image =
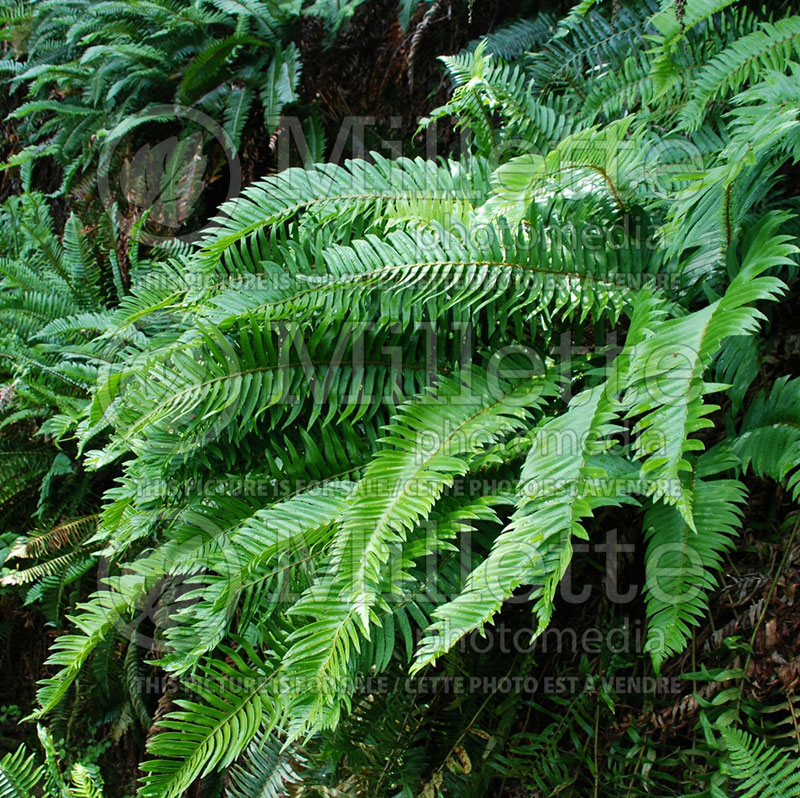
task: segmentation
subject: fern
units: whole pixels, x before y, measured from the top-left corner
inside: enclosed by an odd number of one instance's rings
[[[357,2],[49,0],[7,15],[3,70],[25,97],[11,114],[22,186],[38,185],[33,159],[54,154],[67,213],[50,216],[50,197],[27,191],[0,208],[0,417],[3,533],[2,609],[34,604],[59,627],[42,675],[34,717],[52,716],[52,734],[42,731],[48,794],[98,798],[104,788],[90,757],[60,756],[82,736],[132,745],[147,731],[142,798],[176,798],[189,790],[263,796],[291,791],[375,795],[480,795],[530,789],[567,795],[722,795],[732,774],[746,793],[794,788],[787,764],[764,745],[792,727],[794,706],[769,695],[782,722],[770,722],[765,695],[793,683],[790,552],[781,560],[776,531],[794,527],[782,493],[747,499],[743,473],[772,478],[798,498],[797,381],[788,357],[794,335],[785,311],[796,295],[797,18],[709,0],[633,4],[581,2],[560,22],[547,15],[512,21],[458,52],[471,6],[402,4],[409,48],[394,25],[390,77],[426,27],[438,25],[457,53],[443,58],[451,94],[428,118],[468,132],[460,158],[366,158],[270,173],[215,210],[206,178],[183,166],[194,154],[216,168],[221,154],[203,132],[166,110],[182,102],[218,121],[233,144],[275,134],[290,104],[316,136],[329,121],[327,87],[313,113],[307,105],[315,68],[300,79],[302,54],[346,37]],[[214,217],[197,243],[148,245],[148,230],[186,217],[189,193],[126,221],[122,202],[98,219],[89,187],[115,144],[146,142],[145,117],[175,132],[178,143],[157,183],[163,193],[191,183]],[[644,600],[624,611],[601,599],[576,611],[558,596],[576,573],[598,584],[605,568],[588,546],[617,525],[631,553],[624,577],[645,570]],[[644,650],[542,651],[548,631],[623,630],[647,620]],[[645,654],[661,675],[684,673],[691,657],[696,694],[618,688],[615,676],[650,679]],[[547,687],[533,700],[502,681],[581,677],[572,697]],[[170,685],[156,704],[141,694],[139,678],[163,672]],[[22,751],[3,759],[0,772],[35,774],[33,761]],[[508,631],[519,651],[477,650]],[[439,692],[429,684],[462,678],[470,689]],[[718,734],[726,740],[725,774],[718,769]],[[730,730],[741,720],[765,740]],[[86,587],[100,561],[100,589]]]
[[[649,493],[676,506],[690,528],[694,528],[692,513],[692,490],[683,484],[681,477],[690,467],[684,455],[702,448],[702,444],[689,436],[710,425],[706,417],[716,407],[704,405],[703,396],[715,390],[714,385],[705,384],[702,377],[724,338],[753,332],[761,315],[759,311],[748,306],[751,302],[775,298],[783,289],[779,280],[760,275],[776,263],[787,263],[794,249],[784,239],[773,235],[779,219],[769,217],[761,225],[744,256],[742,266],[722,298],[704,309],[680,319],[666,321],[654,330],[654,336],[642,344],[636,354],[632,370],[638,374],[630,385],[627,400],[631,416],[638,416],[635,448],[643,463],[643,472],[651,483]]]
[[[689,130],[697,129],[702,122],[710,103],[732,91],[736,91],[746,82],[753,79],[761,71],[768,69],[785,70],[789,62],[800,55],[800,17],[788,17],[772,23],[762,23],[762,28],[737,40],[708,63],[698,75],[691,98],[682,115],[682,124]]]
[[[655,505],[648,511],[644,522],[647,533],[647,595],[648,629],[647,646],[657,670],[670,654],[682,651],[691,633],[690,626],[697,625],[707,610],[707,592],[717,584],[711,569],[719,569],[723,553],[730,549],[741,515],[740,505],[746,495],[743,487],[735,480],[701,478],[708,475],[701,458],[698,462],[693,494],[693,531],[674,507]]]
[[[751,468],[758,476],[768,476],[785,485],[796,498],[800,489],[800,477],[796,469],[800,459],[798,448],[800,441],[800,431],[798,427],[798,391],[800,387],[797,380],[782,377],[776,381],[770,394],[760,393],[745,414],[739,436],[732,441],[732,448],[741,459],[743,469]]]
[[[4,798],[26,798],[33,794],[33,789],[41,779],[42,773],[41,767],[36,766],[33,754],[28,755],[24,745],[21,745],[15,752],[6,754],[0,761],[0,795]]]
[[[542,13],[531,19],[515,19],[499,27],[480,39],[470,43],[466,48],[473,51],[482,41],[486,42],[485,47],[487,51],[493,55],[506,61],[511,61],[526,53],[534,50],[551,36],[555,28],[556,20],[551,14]]]
[[[246,751],[244,762],[233,767],[230,772],[231,781],[230,794],[235,798],[246,798],[257,795],[261,798],[278,798],[287,787],[300,781],[298,771],[305,761],[298,751],[284,752],[279,741],[262,730],[250,742]]]
[[[207,661],[199,672],[196,684],[189,681],[188,685],[205,703],[201,705],[194,701],[177,698],[176,703],[180,708],[170,713],[160,722],[161,730],[149,743],[149,753],[160,758],[148,760],[141,764],[146,774],[139,795],[175,796],[182,794],[198,775],[206,775],[214,766],[225,767],[232,763],[258,731],[263,717],[271,718],[265,690],[272,676],[264,672],[264,665],[249,666],[236,652],[228,651],[233,666],[220,661]]]
[[[490,554],[470,576],[466,589],[455,601],[435,611],[437,622],[428,631],[414,662],[414,669],[419,670],[451,647],[463,635],[476,628],[482,628],[517,586],[528,583],[540,585],[534,593],[534,610],[538,618],[537,631],[544,629],[549,621],[555,589],[570,561],[572,536],[586,537],[580,519],[591,512],[591,502],[571,488],[591,473],[595,478],[606,475],[601,465],[591,466],[591,458],[601,456],[606,448],[603,441],[613,430],[614,410],[608,406],[601,387],[588,394],[575,397],[573,409],[543,425],[533,440],[521,477],[516,512],[509,527],[498,537]],[[568,440],[572,443],[563,452],[558,441]]]
[[[722,730],[722,736],[725,742],[729,759],[723,766],[728,773],[741,782],[739,789],[744,798],[762,798],[780,798],[797,795],[800,790],[800,778],[790,755],[769,747],[764,741],[757,741],[748,733],[740,730],[728,728]]]

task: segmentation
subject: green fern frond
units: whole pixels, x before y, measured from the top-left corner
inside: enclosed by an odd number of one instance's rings
[[[13,571],[2,578],[0,584],[7,585],[23,585],[62,573],[70,566],[79,561],[85,560],[86,551],[81,549],[76,550],[22,570]]]
[[[493,196],[480,209],[479,218],[488,219],[500,213],[513,223],[521,221],[527,214],[530,204],[537,199],[541,200],[560,195],[571,197],[597,192],[607,193],[619,210],[624,211],[633,189],[642,176],[638,149],[624,142],[634,117],[625,117],[601,129],[597,126],[580,131],[565,138],[545,156],[533,154],[520,156],[499,167],[492,175]]]
[[[616,25],[599,12],[591,11],[572,18],[534,57],[530,71],[539,90],[544,92],[569,85],[583,99],[587,82],[591,81],[596,69],[611,70],[619,68],[631,51],[643,41],[647,20],[658,8],[658,3],[653,0],[621,6]]]
[[[541,13],[531,19],[515,19],[498,27],[482,39],[486,41],[486,52],[506,61],[511,61],[543,44],[555,32],[556,20],[551,14]],[[480,44],[477,40],[468,44],[466,49],[473,50]]]
[[[92,772],[84,765],[80,763],[76,763],[71,770],[71,778],[72,784],[69,789],[71,798],[103,798],[102,786],[99,782],[99,778],[96,772]]]
[[[232,798],[280,798],[291,785],[301,783],[304,758],[298,749],[282,750],[281,741],[262,728],[254,737],[248,745],[241,760],[230,771],[231,784],[228,789]]]
[[[212,267],[225,251],[262,228],[279,224],[300,214],[314,212],[318,221],[346,214],[346,218],[353,219],[367,211],[376,217],[387,202],[404,198],[417,200],[424,196],[434,199],[460,201],[475,194],[477,188],[472,182],[475,177],[463,169],[444,169],[431,161],[404,159],[389,161],[377,153],[372,153],[375,163],[360,160],[348,161],[341,167],[334,164],[318,164],[308,170],[293,168],[255,183],[243,192],[242,197],[220,207],[221,216],[215,217],[216,226],[203,242],[202,251]]]
[[[45,755],[44,778],[48,794],[60,798],[69,798],[69,790],[63,775],[61,760],[54,741],[48,729],[40,724],[37,724],[37,735]]]
[[[728,761],[722,764],[723,770],[742,783],[737,787],[742,798],[791,798],[800,795],[800,772],[796,767],[796,762],[793,756],[778,749],[768,746],[764,740],[758,740],[745,731],[731,728],[725,728],[720,731],[728,752]]]
[[[705,383],[703,377],[724,338],[754,333],[763,314],[751,304],[758,301],[774,299],[785,289],[780,280],[762,274],[773,266],[789,263],[794,249],[786,237],[775,233],[783,218],[777,216],[765,218],[751,239],[740,269],[721,299],[682,318],[666,320],[655,329],[652,337],[641,344],[635,354],[625,403],[630,407],[628,417],[637,417],[634,450],[642,462],[643,475],[650,483],[649,494],[677,507],[687,524],[693,529],[692,490],[682,479],[692,470],[685,454],[703,449],[702,442],[691,436],[712,424],[707,417],[717,406],[705,404],[704,395],[717,391],[719,386]]]
[[[267,689],[273,676],[272,671],[265,663],[255,659],[249,665],[238,652],[227,650],[227,657],[231,664],[218,660],[207,660],[197,672],[196,677],[185,682],[185,686],[197,695],[199,700],[176,698],[175,703],[178,707],[158,722],[160,730],[148,743],[148,752],[156,758],[147,760],[140,766],[145,773],[138,794],[142,798],[175,798],[183,793],[197,777],[202,777],[215,768],[225,768],[232,764],[258,732],[263,720],[268,727],[275,723],[275,712]]]
[[[39,450],[33,449],[28,451],[0,450],[0,507],[7,504],[13,499],[24,492],[33,489],[39,479],[47,470],[51,461],[51,455],[44,449]]]
[[[800,471],[796,468],[800,462],[800,380],[785,376],[777,379],[769,393],[762,391],[748,408],[743,419],[739,434],[732,442],[733,451],[741,458],[743,470],[751,469],[760,477],[769,477],[785,485],[796,499],[800,494]]]
[[[300,717],[299,729],[305,724],[328,726],[338,717],[337,688],[328,685],[347,671],[345,663],[361,646],[360,638],[368,636],[393,544],[401,543],[412,529],[429,515],[433,504],[455,477],[469,472],[468,458],[522,426],[530,409],[554,392],[545,375],[537,375],[517,385],[490,384],[477,369],[461,374],[459,379],[442,378],[430,392],[403,405],[389,427],[384,441],[349,500],[324,577],[313,586],[291,610],[293,615],[310,616],[316,620],[293,633],[286,663],[286,678],[307,686],[299,690],[293,711]]]
[[[181,673],[192,667],[202,654],[213,649],[221,642],[243,592],[268,591],[275,597],[273,603],[277,603],[285,580],[291,576],[292,569],[307,562],[314,553],[329,543],[332,534],[331,525],[345,508],[355,483],[329,482],[320,488],[307,491],[259,511],[230,531],[224,550],[211,554],[208,565],[215,573],[203,576],[203,584],[195,594],[187,593],[186,600],[197,600],[178,615],[177,623],[168,633],[168,639],[175,650],[163,660],[171,672]],[[263,613],[269,609],[266,601],[260,605]]]
[[[0,798],[30,798],[34,795],[34,791],[42,777],[42,768],[36,765],[34,754],[28,754],[23,744],[14,752],[8,753],[0,759]]]
[[[615,429],[616,412],[605,394],[605,385],[575,397],[567,413],[543,423],[534,438],[520,478],[516,509],[510,525],[500,534],[488,556],[470,575],[465,590],[457,598],[434,611],[436,622],[427,630],[418,650],[412,668],[415,673],[446,652],[464,635],[485,625],[517,587],[524,584],[537,584],[534,591],[537,632],[541,632],[549,622],[555,590],[571,559],[572,536],[587,537],[579,521],[592,512],[593,502],[582,486],[584,480],[609,478],[599,457],[610,447],[607,439]],[[620,499],[612,495],[608,501],[616,504]]]
[[[701,71],[694,84],[691,100],[683,111],[681,119],[683,127],[689,130],[695,130],[702,124],[711,103],[742,87],[745,83],[758,77],[759,73],[770,69],[785,71],[791,61],[800,58],[800,15],[780,19],[773,23],[762,22],[761,28],[737,40],[711,60]]]
[[[475,454],[522,427],[530,411],[555,392],[555,387],[543,373],[518,385],[491,384],[476,369],[455,379],[442,378],[431,392],[402,405],[381,442],[390,446],[379,449],[350,499],[350,507],[343,515],[330,566],[342,588],[342,596],[357,606],[365,625],[375,592],[381,581],[381,573],[388,561],[390,544],[401,540],[414,525],[427,516],[440,493],[455,477],[468,472],[468,455]],[[393,491],[385,493],[385,486],[395,486]]]
[[[148,581],[132,575],[126,575],[116,581],[117,590],[99,591],[91,596],[90,600],[77,608],[83,610],[82,614],[69,619],[80,629],[80,634],[62,634],[53,642],[47,662],[61,667],[54,677],[46,678],[40,681],[37,696],[40,707],[31,716],[39,718],[53,709],[61,700],[77,677],[83,665],[96,647],[106,638],[115,627],[126,623],[137,599],[145,594],[151,585]]]
[[[648,623],[646,650],[650,652],[656,671],[668,656],[682,651],[691,633],[691,627],[700,623],[708,608],[707,594],[716,584],[716,576],[713,572],[721,566],[722,554],[733,546],[732,538],[738,528],[742,513],[740,506],[746,495],[744,487],[737,480],[721,479],[701,479],[702,466],[698,463],[698,474],[693,486],[693,531],[675,507],[658,504],[649,509],[644,520],[647,543],[646,562],[646,600]]]
[[[651,18],[650,23],[659,32],[655,38],[656,46],[654,50],[650,75],[655,87],[655,99],[660,99],[680,77],[680,66],[676,64],[674,56],[679,50],[679,46],[693,28],[709,20],[732,5],[733,0],[687,0],[683,5],[683,15],[681,20],[677,20],[676,3],[670,3]]]

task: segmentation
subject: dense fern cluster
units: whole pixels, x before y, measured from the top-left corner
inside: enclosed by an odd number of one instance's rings
[[[30,99],[14,111],[13,116],[28,121],[23,129],[31,143],[11,161],[15,164],[53,154],[65,166],[63,191],[95,167],[105,139],[154,119],[146,112],[159,108],[156,121],[169,122],[168,105],[185,105],[222,119],[226,131],[236,145],[256,99],[260,99],[266,123],[274,128],[284,103],[293,101],[300,67],[295,46],[281,42],[287,26],[299,10],[298,4],[167,2],[143,3],[87,2],[18,4],[7,11],[8,32],[17,52],[2,62],[3,71],[12,77],[12,85],[26,85]]]
[[[92,673],[111,670],[125,686],[107,696],[107,720],[119,734],[137,724],[149,734],[138,794],[145,798],[177,798],[196,782],[239,798],[278,794],[475,795],[519,785],[533,795],[796,795],[799,744],[746,689],[755,639],[728,636],[719,643],[738,657],[732,668],[697,665],[695,639],[727,558],[743,538],[754,478],[771,480],[795,502],[800,494],[800,380],[768,357],[781,304],[796,301],[796,162],[800,149],[800,15],[717,0],[651,1],[619,6],[584,1],[560,21],[548,14],[513,22],[444,60],[452,98],[422,123],[448,118],[468,134],[466,151],[447,159],[398,158],[310,164],[265,177],[219,208],[212,228],[197,245],[140,252],[135,237],[120,242],[112,213],[91,238],[73,215],[58,240],[43,196],[32,192],[5,202],[0,297],[3,351],[15,357],[3,392],[4,500],[37,486],[41,523],[12,545],[3,582],[30,585],[31,601],[63,588],[97,565],[97,588],[70,610],[71,631],[54,638],[33,717],[58,723]],[[134,123],[138,103],[186,102],[222,121],[235,141],[257,94],[268,123],[293,96],[297,53],[283,42],[300,4],[248,2],[159,3],[44,3],[22,9],[12,30],[34,25],[24,59],[3,62],[33,97],[14,116],[50,115],[13,164],[35,154],[58,153],[67,181],[94,163],[94,137]],[[559,587],[612,525],[625,526],[645,586],[635,605],[645,622],[641,650],[577,658],[581,688],[570,695],[534,694],[549,660],[534,648],[560,610]],[[691,752],[651,734],[665,697],[649,687],[626,697],[608,677],[660,677],[689,648],[696,691]],[[29,794],[38,773],[21,752],[0,761],[1,798]],[[96,795],[94,774],[78,763],[59,794]],[[519,649],[487,655],[479,644],[510,625]],[[152,680],[169,682],[157,703],[141,696],[143,658]],[[795,719],[798,708],[791,694],[774,711]],[[796,542],[796,518],[787,518],[787,556]],[[118,253],[126,245],[133,268],[123,275]]]

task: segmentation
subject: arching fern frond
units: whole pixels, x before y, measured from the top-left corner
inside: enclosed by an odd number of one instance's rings
[[[330,482],[323,486],[306,491],[259,511],[228,533],[228,540],[222,550],[209,555],[207,565],[214,573],[202,576],[203,585],[194,592],[187,592],[186,600],[192,603],[176,617],[176,623],[168,632],[168,639],[175,650],[161,660],[171,672],[181,673],[191,668],[204,653],[213,649],[222,641],[228,623],[236,610],[241,593],[258,589],[263,597],[269,591],[275,596],[272,602],[263,601],[260,612],[266,612],[268,604],[278,604],[285,581],[291,578],[292,570],[305,564],[328,543],[333,532],[331,526],[345,508],[355,483]]]
[[[549,39],[555,30],[556,20],[551,14],[541,13],[531,19],[519,18],[503,24],[484,37],[487,52],[506,61],[512,61],[527,52],[532,51]],[[466,49],[474,50],[480,42],[476,40],[468,45]]]
[[[477,369],[453,379],[441,378],[431,392],[403,405],[389,426],[382,442],[389,445],[379,449],[356,488],[344,513],[332,557],[331,568],[342,588],[342,596],[357,606],[365,626],[389,557],[390,544],[401,541],[415,524],[427,517],[436,499],[455,476],[464,475],[468,470],[468,455],[479,452],[523,426],[531,410],[555,393],[555,387],[545,374],[537,374],[518,385],[505,385],[498,379],[491,385]]]
[[[475,368],[452,378],[440,378],[435,388],[403,405],[387,429],[387,436],[350,498],[348,507],[342,514],[338,535],[324,576],[292,607],[292,614],[315,618],[314,622],[295,631],[287,658],[286,677],[300,684],[293,710],[299,719],[296,730],[310,724],[329,726],[338,715],[339,690],[334,683],[347,673],[347,663],[361,645],[360,638],[370,636],[370,625],[390,561],[392,545],[400,544],[420,521],[427,519],[435,502],[456,477],[468,473],[470,457],[523,426],[530,410],[555,391],[546,375],[537,374],[516,384],[495,378],[491,383]]]
[[[19,557],[23,558],[38,557],[83,540],[96,530],[100,515],[94,514],[62,523],[42,533],[29,536],[28,540],[11,551],[8,557]]]
[[[241,654],[229,649],[225,652],[229,661],[208,660],[199,669],[195,677],[184,682],[185,686],[197,696],[198,700],[179,698],[174,701],[178,707],[158,722],[160,730],[148,743],[148,752],[156,758],[147,760],[140,766],[145,772],[138,794],[142,798],[175,798],[183,793],[197,777],[205,775],[215,768],[223,768],[232,764],[258,732],[263,721],[268,729],[275,724],[276,716],[274,697],[267,691],[274,671],[266,663],[257,659],[252,649],[247,654],[251,662],[247,662]]]
[[[694,529],[692,510],[692,490],[682,479],[692,470],[685,456],[688,452],[702,450],[703,443],[691,436],[711,424],[707,417],[717,406],[705,404],[704,396],[717,390],[719,386],[705,383],[703,377],[724,338],[754,333],[763,315],[751,303],[774,299],[785,289],[780,279],[763,275],[774,266],[790,263],[790,256],[795,250],[786,237],[775,232],[784,219],[776,215],[764,219],[750,240],[741,268],[721,299],[682,318],[666,320],[655,329],[652,337],[640,345],[634,357],[626,401],[630,409],[629,416],[637,417],[634,451],[642,460],[643,475],[651,482],[648,492],[656,498],[676,506],[689,526]]]
[[[418,649],[412,668],[415,673],[448,651],[462,636],[487,624],[517,586],[535,584],[533,595],[537,624],[536,631],[541,632],[549,622],[555,590],[571,559],[572,536],[587,537],[580,520],[591,513],[594,503],[582,486],[587,479],[608,479],[601,456],[609,447],[608,437],[615,431],[615,409],[604,394],[604,385],[575,397],[566,413],[543,424],[534,438],[521,475],[517,498],[517,508],[508,527],[500,534],[487,558],[471,573],[464,591],[457,598],[433,611],[436,621],[428,630]],[[613,495],[608,501],[616,503],[620,500]]]
[[[203,241],[201,258],[213,267],[226,250],[262,228],[276,225],[303,213],[314,213],[318,222],[324,219],[353,219],[368,211],[374,218],[388,202],[405,198],[419,200],[422,196],[443,202],[462,202],[465,197],[480,197],[481,186],[472,182],[478,176],[463,169],[445,169],[434,162],[401,158],[391,162],[377,153],[373,153],[374,164],[364,160],[347,161],[342,167],[332,164],[318,164],[308,169],[293,168],[255,183],[244,191],[241,197],[220,207],[220,216],[215,217],[216,226]]]
[[[741,88],[746,82],[758,76],[759,72],[770,69],[785,71],[790,62],[800,59],[800,15],[780,19],[773,23],[762,22],[761,29],[740,38],[720,53],[701,70],[694,85],[691,99],[682,113],[682,125],[689,130],[695,130],[703,123],[709,104]]]

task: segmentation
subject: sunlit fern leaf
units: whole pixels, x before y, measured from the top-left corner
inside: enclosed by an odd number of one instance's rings
[[[320,325],[314,331],[304,325],[267,324],[261,329],[246,310],[233,319],[228,315],[233,309],[233,297],[225,297],[227,325],[236,324],[225,336],[217,327],[198,328],[203,337],[199,346],[176,348],[173,357],[157,354],[147,371],[147,379],[137,372],[125,381],[108,382],[106,417],[124,432],[102,455],[90,454],[90,463],[101,463],[122,453],[128,446],[143,453],[148,449],[164,454],[166,445],[172,447],[175,462],[221,441],[239,440],[255,430],[289,425],[301,413],[307,429],[335,420],[356,422],[370,418],[384,407],[392,407],[403,390],[419,391],[428,379],[424,370],[411,368],[404,373],[402,383],[386,347],[399,343],[388,326],[373,333],[357,327],[341,332]]]
[[[199,325],[186,335],[193,345],[156,352],[147,361],[147,374],[133,374],[114,413],[123,432],[105,453],[90,454],[89,463],[98,467],[129,449],[182,461],[222,435],[237,439],[263,415],[265,425],[286,424],[298,417],[310,403],[315,409],[311,421],[319,417],[321,407],[314,397],[317,389],[340,384],[317,377],[316,362],[339,381],[373,373],[372,383],[389,375],[385,366],[363,367],[361,372],[341,369],[336,361],[325,368],[334,339],[322,337],[326,328],[319,320],[326,317],[328,325],[369,322],[375,330],[375,316],[394,329],[405,329],[430,317],[449,316],[466,320],[484,305],[493,324],[515,314],[587,318],[590,313],[618,315],[632,292],[601,276],[602,259],[560,242],[557,250],[548,251],[546,238],[514,239],[510,231],[488,230],[480,244],[462,243],[458,237],[440,229],[438,242],[421,250],[417,238],[400,230],[380,239],[371,236],[348,247],[332,247],[324,252],[329,277],[316,279],[299,274],[280,285],[251,294],[235,293],[222,295],[217,302],[224,309],[216,319],[228,334],[215,325]],[[329,393],[334,400],[323,420],[348,417],[355,409],[351,402],[361,401],[350,388]],[[298,322],[313,318],[318,333],[306,341],[307,331]],[[319,341],[321,360],[302,348]],[[362,403],[354,418],[377,407]],[[113,391],[119,393],[123,385],[118,376]],[[106,411],[112,394],[104,393]]]
[[[85,563],[87,550],[79,548],[22,570],[13,571],[0,580],[0,584],[11,585],[23,585],[38,581],[47,577],[59,575],[69,567],[78,562]]]
[[[174,513],[169,539],[153,551],[127,564],[125,574],[105,578],[106,589],[97,591],[77,607],[81,614],[66,617],[77,627],[77,632],[59,635],[51,647],[47,663],[61,667],[54,675],[40,681],[37,696],[40,706],[32,715],[38,718],[53,709],[64,696],[94,650],[117,630],[124,632],[128,629],[139,604],[170,575],[193,575],[211,551],[224,544],[229,527],[238,522],[239,516],[234,513],[232,522],[230,507],[241,508],[241,504],[229,499],[222,503],[221,513],[215,513],[213,507],[188,505]],[[163,514],[157,514],[157,520],[163,523]]]
[[[618,418],[621,407],[616,399],[629,377],[632,351],[657,327],[665,312],[662,300],[651,294],[643,293],[633,312],[625,348],[611,366],[607,381],[576,396],[562,415],[548,418],[532,435],[519,482],[512,521],[498,537],[488,555],[470,575],[460,596],[432,611],[435,619],[418,648],[412,669],[415,673],[448,651],[465,634],[484,627],[519,585],[533,584],[534,612],[537,617],[537,635],[545,629],[552,614],[555,591],[572,558],[572,537],[587,537],[582,521],[598,507],[619,505],[640,489],[638,469],[616,453],[611,454],[613,436],[620,430]]]
[[[68,591],[69,587],[77,583],[96,563],[95,559],[85,555],[72,561],[62,570],[56,570],[53,574],[42,577],[29,588],[25,596],[25,605],[37,604],[39,610],[55,625],[60,624],[65,603],[71,599],[71,595]]]
[[[607,193],[621,212],[625,210],[633,189],[642,178],[641,148],[632,141],[626,139],[634,117],[625,117],[602,128],[596,126],[582,130],[567,137],[545,155],[534,154],[518,156],[500,167],[492,174],[492,197],[480,208],[479,217],[485,221],[499,214],[518,224],[527,215],[530,204],[536,199],[545,200],[554,196],[579,197],[588,193]]]
[[[727,758],[721,762],[721,770],[738,781],[737,790],[741,798],[794,798],[800,795],[800,773],[796,766],[796,756],[780,749],[768,746],[764,740],[758,740],[746,731],[728,727],[720,730],[727,749]]]
[[[554,97],[543,103],[532,91],[530,74],[523,66],[497,61],[486,54],[489,40],[483,39],[472,52],[465,51],[454,56],[445,56],[441,58],[451,76],[455,88],[452,97],[446,104],[431,111],[431,117],[421,120],[421,126],[427,126],[441,118],[456,117],[456,127],[471,130],[475,138],[474,148],[482,156],[503,161],[521,151],[536,151],[548,148],[574,130],[575,124],[572,105],[566,97]]]
[[[388,562],[390,543],[401,541],[415,524],[426,517],[443,489],[455,476],[467,474],[468,461],[465,455],[479,452],[521,427],[529,416],[529,410],[536,407],[556,391],[546,374],[537,374],[517,385],[508,385],[496,375],[487,380],[477,369],[460,375],[458,380],[443,377],[429,393],[403,405],[389,426],[382,442],[389,445],[379,450],[350,499],[350,506],[344,513],[332,557],[332,569],[345,597],[357,605],[365,624],[384,570]]]
[[[705,279],[718,280],[723,264],[731,258],[753,207],[764,202],[774,184],[775,174],[798,146],[800,125],[792,105],[797,101],[797,90],[785,76],[770,71],[764,80],[733,98],[734,109],[729,113],[730,129],[716,158],[696,151],[694,161],[700,169],[685,189],[679,189],[662,232],[669,256],[683,259],[680,267],[683,280],[687,285]]]
[[[602,277],[605,256],[557,239],[553,246],[537,232],[501,224],[484,228],[479,241],[463,240],[462,231],[455,235],[431,223],[431,230],[421,233],[397,231],[380,238],[370,235],[348,247],[333,246],[322,252],[327,273],[318,277],[298,275],[296,283],[288,280],[281,295],[266,296],[246,309],[263,314],[271,322],[298,318],[299,313],[323,312],[330,319],[345,317],[352,321],[366,320],[407,324],[427,318],[472,315],[485,307],[491,322],[515,313],[571,316],[606,310],[614,316],[620,312],[631,292]]]
[[[16,751],[5,754],[0,761],[0,798],[32,798],[42,777],[42,768],[36,764],[35,754],[28,754],[25,746],[21,745]]]
[[[95,767],[90,770],[90,768],[80,763],[76,763],[72,768],[70,776],[72,783],[69,789],[70,798],[103,798],[102,783]]]
[[[59,703],[77,677],[83,665],[94,650],[117,626],[124,627],[138,600],[145,595],[160,574],[156,574],[150,580],[136,575],[126,575],[110,581],[116,589],[96,591],[84,604],[78,605],[77,609],[82,611],[80,615],[68,617],[78,628],[78,632],[59,635],[51,647],[47,664],[61,666],[59,671],[52,677],[45,678],[40,681],[37,696],[40,708],[32,713],[32,717],[42,717]]]

